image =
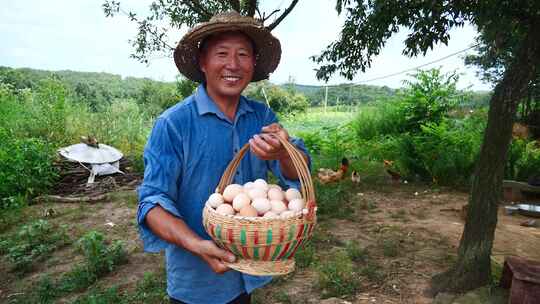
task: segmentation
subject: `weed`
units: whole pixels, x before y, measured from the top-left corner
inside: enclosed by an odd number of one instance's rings
[[[288,294],[284,291],[278,291],[275,295],[275,300],[276,300],[281,303],[286,304],[293,304],[293,302]]]
[[[354,209],[350,202],[352,194],[351,185],[350,183],[341,182],[339,183],[322,185],[315,182],[318,201],[318,215],[321,221],[329,218],[348,219],[354,219]]]
[[[297,267],[301,269],[307,268],[313,264],[315,260],[315,247],[310,240],[295,254],[295,262]]]
[[[47,220],[39,220],[23,226],[14,235],[7,239],[0,242],[0,253],[6,254],[9,260],[12,264],[15,271],[24,272],[31,270],[35,263],[44,259],[52,252],[56,249],[68,243],[68,238],[66,232],[66,227],[55,228]]]
[[[398,240],[391,238],[387,238],[389,239],[384,239],[382,242],[383,255],[387,257],[394,257],[398,256],[399,252],[399,241],[396,241]]]
[[[78,248],[81,249],[86,259],[85,267],[86,272],[93,275],[96,279],[104,274],[108,273],[114,269],[114,267],[127,261],[127,257],[122,242],[117,241],[110,245],[106,245],[104,237],[101,233],[94,231],[90,231],[81,238],[78,242]]]
[[[395,219],[399,219],[403,221],[404,221],[408,220],[406,215],[406,211],[404,209],[400,209],[396,212],[392,212],[390,216],[391,218]]]
[[[346,251],[350,259],[354,262],[364,262],[366,261],[368,257],[368,253],[366,249],[361,248],[357,241],[350,241],[346,242]]]
[[[360,268],[360,272],[359,270],[360,275],[364,276],[370,281],[375,283],[379,283],[382,282],[385,276],[383,272],[381,267],[374,262],[372,261],[368,261],[364,266]]]
[[[111,303],[120,304],[127,303],[126,298],[123,297],[122,293],[119,292],[117,286],[112,287],[104,290],[97,289],[93,289],[87,294],[75,300],[72,304],[107,304]]]
[[[165,271],[158,274],[150,273],[145,273],[143,278],[137,285],[134,295],[130,296],[130,303],[159,303],[163,301],[168,298],[166,291],[166,280]]]
[[[353,264],[346,252],[342,251],[337,251],[331,255],[327,260],[318,267],[318,283],[323,293],[323,297],[342,296],[351,295],[355,293],[359,285],[358,277]]]

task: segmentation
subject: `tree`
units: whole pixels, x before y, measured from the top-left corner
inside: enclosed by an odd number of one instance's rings
[[[512,60],[517,50],[521,33],[513,31],[512,26],[510,26],[505,30],[513,33],[503,40],[491,37],[492,33],[485,31],[481,33],[476,39],[478,44],[476,48],[477,54],[466,56],[465,63],[479,68],[478,75],[487,82],[496,83],[502,79],[505,69]],[[521,105],[519,113],[522,121],[531,125],[540,125],[540,71],[538,71],[535,79],[529,83],[527,90],[527,96]]]
[[[135,38],[131,42],[135,50],[131,57],[143,62],[147,63],[150,55],[157,52],[168,56],[172,56],[172,51],[175,47],[167,42],[167,36],[168,30],[162,26],[163,22],[167,22],[174,28],[179,29],[183,26],[193,27],[197,23],[208,21],[215,13],[220,12],[233,10],[238,12],[243,15],[255,17],[256,12],[258,18],[269,30],[273,30],[294,8],[299,0],[292,0],[287,8],[283,10],[277,9],[269,13],[261,12],[259,0],[210,0],[206,1],[192,0],[154,0],[150,6],[150,14],[142,18],[132,11],[126,11],[122,9],[119,1],[109,0],[105,0],[103,7],[106,16],[111,17],[119,13],[127,15],[130,20],[138,24],[138,32]]]
[[[449,270],[432,278],[432,292],[446,291],[466,291],[489,283],[491,277],[490,258],[497,221],[497,210],[513,123],[519,103],[526,96],[528,84],[535,79],[540,61],[540,33],[537,29],[540,24],[540,2],[532,0],[526,1],[417,1],[410,0],[362,1],[338,0],[336,8],[339,13],[346,11],[346,19],[338,40],[332,43],[319,55],[311,58],[321,65],[317,72],[317,78],[327,79],[336,72],[350,79],[359,71],[363,71],[370,66],[373,57],[379,54],[388,39],[401,28],[408,28],[411,32],[405,41],[404,54],[410,56],[424,54],[438,42],[447,43],[450,38],[449,30],[469,22],[477,26],[496,51],[502,42],[512,39],[515,47],[509,50],[508,60],[503,61],[504,70],[491,98],[487,124],[471,190],[468,215],[458,250],[458,259]]]

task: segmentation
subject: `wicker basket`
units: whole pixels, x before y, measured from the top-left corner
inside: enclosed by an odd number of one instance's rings
[[[313,185],[307,164],[299,151],[290,143],[276,136],[290,155],[300,180],[302,197],[306,203],[307,212],[296,217],[286,218],[242,217],[218,214],[213,208],[206,206],[203,211],[203,224],[207,232],[219,246],[235,254],[237,258],[237,262],[226,264],[231,268],[252,275],[282,275],[292,272],[295,267],[294,256],[299,247],[311,237],[316,221],[316,205]],[[229,185],[241,160],[249,148],[249,144],[246,144],[233,159],[226,169],[215,192],[223,194],[225,187]]]

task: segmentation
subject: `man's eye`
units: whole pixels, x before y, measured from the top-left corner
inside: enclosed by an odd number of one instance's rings
[[[227,53],[223,51],[221,52],[217,52],[217,56],[222,57],[226,56],[227,54]]]

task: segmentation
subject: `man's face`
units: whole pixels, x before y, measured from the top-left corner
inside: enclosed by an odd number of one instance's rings
[[[207,85],[207,91],[212,95],[225,98],[233,97],[238,98],[243,90],[251,81],[254,71],[255,57],[253,48],[249,39],[244,34],[231,32],[232,33],[225,33],[209,39],[206,46],[202,51],[200,57],[200,69],[204,72]]]

